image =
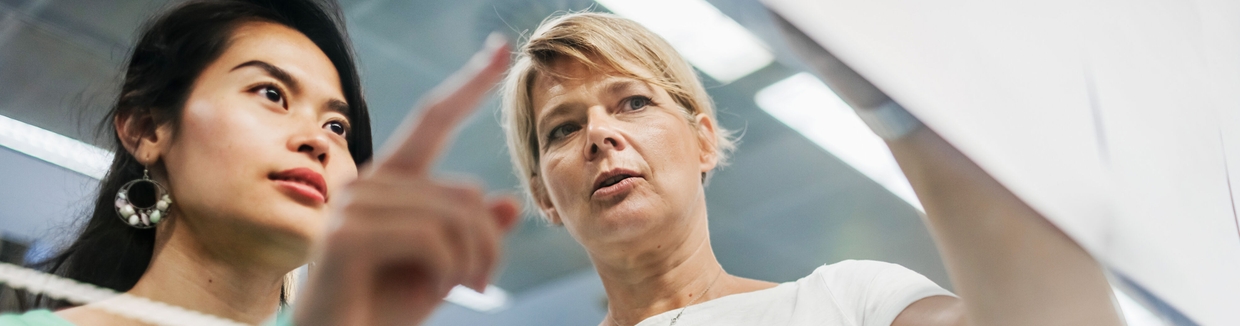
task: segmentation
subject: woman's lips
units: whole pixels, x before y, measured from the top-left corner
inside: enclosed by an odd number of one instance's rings
[[[327,191],[325,182],[322,175],[308,168],[294,168],[269,175],[269,179],[273,180],[277,186],[289,194],[311,200],[317,203],[325,203],[327,199]]]
[[[312,200],[317,203],[326,203],[326,198],[316,189],[308,185],[299,182],[283,180],[274,180],[277,185],[288,193],[301,197]]]
[[[596,189],[592,195],[593,198],[599,200],[605,200],[610,199],[627,194],[635,187],[639,177],[627,177],[614,184]]]

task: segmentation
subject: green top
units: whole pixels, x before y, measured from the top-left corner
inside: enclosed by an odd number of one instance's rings
[[[33,310],[22,314],[0,314],[0,326],[75,326],[74,324],[60,317],[49,310]],[[266,323],[267,326],[292,326],[291,309],[282,309],[279,313]]]
[[[75,325],[48,310],[34,310],[21,314],[6,314],[0,315],[0,326],[73,326]]]

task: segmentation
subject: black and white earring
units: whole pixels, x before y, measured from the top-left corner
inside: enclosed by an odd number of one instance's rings
[[[140,229],[147,229],[152,228],[163,219],[167,218],[167,211],[172,201],[166,189],[160,184],[149,178],[148,171],[144,169],[143,177],[125,183],[119,190],[116,196],[115,206],[119,217],[127,224]]]

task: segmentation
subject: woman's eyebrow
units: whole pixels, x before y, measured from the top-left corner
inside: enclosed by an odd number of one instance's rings
[[[230,72],[247,67],[255,67],[260,69],[270,76],[287,85],[293,93],[300,93],[300,87],[297,79],[293,77],[286,71],[266,62],[259,60],[251,60],[236,66],[230,70]]]
[[[617,95],[635,89],[641,89],[643,88],[638,86],[645,86],[644,84],[638,81],[632,80],[619,80],[608,83],[605,88],[609,94],[613,95]]]
[[[287,85],[295,95],[301,91],[298,80],[292,76],[286,71],[269,63],[259,60],[251,60],[236,66],[229,71],[233,71],[247,67],[254,67],[258,68],[270,76]],[[324,106],[326,110],[339,113],[346,116],[350,116],[351,107],[344,101],[337,99],[330,99]]]
[[[573,102],[569,102],[559,103],[554,106],[540,115],[535,123],[535,130],[545,129],[548,122],[553,120],[560,116],[571,114],[573,111],[583,110],[586,105],[578,102]]]
[[[329,111],[336,112],[346,117],[350,117],[351,108],[348,103],[338,99],[331,99],[325,104],[325,108]]]
[[[649,90],[649,85],[640,81],[634,80],[623,79],[621,80],[611,81],[606,83],[603,88],[608,95],[615,96],[635,90]],[[548,121],[558,116],[563,115],[581,108],[582,104],[578,103],[559,103],[538,117],[535,124],[535,130],[539,129]]]

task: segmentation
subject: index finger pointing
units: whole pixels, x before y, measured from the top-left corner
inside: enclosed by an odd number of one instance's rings
[[[508,44],[499,34],[492,34],[487,40],[484,49],[475,54],[466,65],[430,92],[422,102],[424,107],[416,117],[412,112],[378,153],[376,160],[375,169],[397,169],[402,171],[421,174],[429,171],[441,151],[450,141],[450,135],[462,121],[474,111],[481,100],[500,79],[509,62]]]

